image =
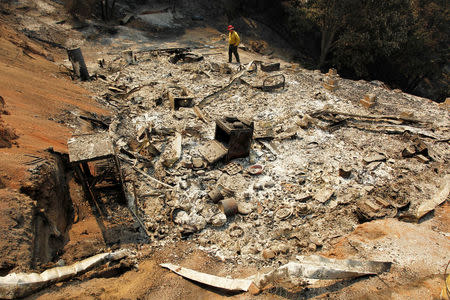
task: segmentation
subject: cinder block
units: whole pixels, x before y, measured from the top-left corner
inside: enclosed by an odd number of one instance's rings
[[[376,95],[374,94],[366,94],[364,97],[364,99],[368,102],[375,102],[376,100]]]
[[[332,86],[337,86],[338,81],[335,79],[329,78],[328,76],[327,81],[327,83]]]
[[[366,99],[361,99],[360,102],[360,104],[366,108],[370,108],[374,106],[375,104],[375,102],[371,102],[364,100]]]
[[[430,162],[429,161],[429,159],[425,156],[420,154],[415,157],[421,162],[426,163]]]
[[[336,76],[337,74],[337,70],[333,68],[330,68],[327,74],[327,75],[332,76]]]
[[[327,83],[323,83],[322,86],[326,89],[330,91],[334,91],[336,88],[336,86],[335,85],[331,85]]]
[[[414,118],[414,114],[411,112],[403,112],[400,114],[400,118],[409,119],[410,119]]]

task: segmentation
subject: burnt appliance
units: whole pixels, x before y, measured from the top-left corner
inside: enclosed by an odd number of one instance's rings
[[[249,155],[250,151],[251,142],[253,137],[253,123],[243,121],[235,117],[227,117],[216,120],[215,136],[215,140],[221,143],[226,150],[225,159],[227,161],[237,158],[247,157]]]

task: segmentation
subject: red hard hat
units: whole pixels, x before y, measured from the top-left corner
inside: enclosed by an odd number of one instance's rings
[[[229,25],[228,28],[229,31],[234,30],[234,27],[231,25]]]

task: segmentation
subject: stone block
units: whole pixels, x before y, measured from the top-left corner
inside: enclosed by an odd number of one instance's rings
[[[280,70],[280,63],[273,63],[267,64],[261,63],[261,70],[265,72],[271,72]]]
[[[376,96],[375,94],[365,94],[364,96],[364,100],[366,100],[368,102],[375,102],[377,97]]]
[[[413,146],[411,145],[409,146],[404,149],[403,149],[402,153],[402,157],[406,158],[413,157],[416,153],[416,148]]]
[[[429,161],[429,159],[425,156],[420,154],[415,157],[420,161],[424,163],[428,163]]]
[[[414,114],[411,112],[403,112],[400,114],[400,118],[407,119],[412,119],[414,118]]]
[[[368,109],[368,108],[372,108],[375,104],[375,102],[371,102],[367,101],[364,99],[360,99],[360,104],[364,107]]]
[[[332,85],[329,84],[324,82],[322,85],[324,88],[330,91],[332,91],[336,90],[336,86]]]
[[[334,78],[327,77],[326,82],[328,84],[332,86],[337,86],[338,82],[338,80],[336,79],[332,79]]]
[[[172,142],[164,152],[162,155],[162,164],[167,167],[171,167],[175,162],[179,160],[181,156],[182,148],[181,144],[182,138],[181,134],[177,132],[173,141]]]
[[[327,75],[332,76],[336,76],[337,74],[337,70],[333,68],[330,68],[327,74]]]

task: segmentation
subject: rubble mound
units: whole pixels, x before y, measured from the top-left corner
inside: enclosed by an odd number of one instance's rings
[[[18,136],[12,128],[7,125],[1,117],[2,114],[9,114],[9,113],[5,108],[6,104],[3,98],[3,97],[0,96],[0,148],[11,147],[12,145],[12,141],[18,138]]]
[[[0,119],[0,148],[11,147],[14,140],[18,138],[18,136],[13,129],[6,125],[4,121]]]
[[[221,67],[219,55],[208,53],[208,49],[193,51],[196,60],[173,60],[174,55],[181,58],[188,48],[137,51],[132,62],[123,53],[109,58],[108,68],[98,68],[96,72],[107,80],[87,84],[101,102],[117,111],[111,122],[108,133],[120,153],[119,159],[130,183],[124,185],[125,193],[134,199],[136,214],[141,220],[141,230],[155,244],[185,239],[196,241],[201,249],[243,265],[284,264],[293,253],[312,253],[331,248],[334,240],[351,232],[361,223],[376,219],[393,218],[415,221],[423,216],[419,211],[425,199],[433,198],[446,181],[448,154],[448,112],[425,99],[402,93],[372,82],[345,80],[333,68],[326,74],[301,68],[297,65],[273,60],[253,53],[241,52],[246,64]],[[252,133],[247,137],[249,127]]]
[[[0,148],[6,148],[6,147],[10,148],[12,145],[12,141],[18,138],[18,136],[12,128],[7,125],[1,117],[2,114],[6,115],[10,113],[5,109],[6,103],[4,99],[0,95]]]

